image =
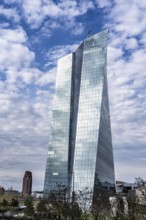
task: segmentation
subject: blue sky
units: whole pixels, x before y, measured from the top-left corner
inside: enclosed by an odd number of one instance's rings
[[[25,170],[31,170],[33,173],[33,190],[42,190],[44,178],[49,137],[50,113],[53,98],[55,81],[57,60],[61,57],[75,50],[83,39],[87,37],[88,30],[91,29],[91,34],[98,32],[107,27],[109,28],[108,57],[108,78],[111,118],[116,179],[131,182],[139,176],[146,180],[145,168],[146,164],[146,0],[120,0],[116,1],[104,0],[53,0],[1,0],[0,7],[0,109],[0,184],[6,188],[13,186],[14,189],[22,190],[22,180]]]

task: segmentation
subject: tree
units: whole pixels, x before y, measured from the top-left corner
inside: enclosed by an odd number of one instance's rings
[[[63,185],[59,184],[57,184],[56,189],[52,190],[49,194],[48,197],[48,201],[50,205],[50,210],[49,210],[52,214],[55,217],[52,217],[60,220],[63,214],[63,208],[66,204],[68,198],[67,197],[68,193],[69,194],[68,188]]]
[[[7,207],[8,205],[8,201],[5,199],[3,199],[0,205],[4,207]]]
[[[145,186],[145,181],[140,177],[136,177],[135,180],[135,184],[136,184],[138,188],[144,188]]]
[[[49,214],[51,215],[53,219],[75,220],[81,218],[82,211],[77,202],[75,194],[71,193],[69,188],[66,187],[60,184],[57,184],[56,189],[52,190],[49,194],[48,196],[48,200]]]
[[[11,205],[11,206],[15,207],[19,206],[17,205],[19,204],[17,199],[16,198],[12,198]]]
[[[45,205],[45,201],[41,199],[40,199],[36,207],[36,211],[42,213],[46,212],[47,210]]]
[[[80,219],[82,215],[82,211],[77,202],[75,201],[71,203],[70,206],[70,216],[71,220],[73,220]]]
[[[137,203],[142,203],[140,204],[145,203],[146,203],[146,187],[145,182],[141,177],[137,177],[136,179],[135,177],[135,184],[137,185],[137,189],[135,191],[137,195]]]
[[[79,190],[76,196],[77,202],[82,211],[82,218],[86,220],[88,217],[89,213],[91,213],[92,205],[92,191],[87,188],[89,187],[86,187],[83,191]]]
[[[70,200],[66,201],[65,201],[62,206],[62,214],[61,214],[63,218],[63,219],[67,220],[65,219],[72,220],[81,219],[82,213],[82,211],[77,202],[69,201]]]
[[[129,209],[130,207],[129,212],[131,212],[130,220],[131,218],[131,220],[136,219],[141,217],[141,218],[145,215],[146,211],[145,205],[146,201],[146,188],[145,181],[140,177],[136,177],[135,179],[135,183],[137,187],[135,190],[131,191],[131,193],[128,193],[128,197]],[[129,200],[129,194],[131,198]],[[133,200],[132,202],[130,201]]]
[[[28,208],[25,209],[25,214],[28,216],[33,216],[34,214],[34,209],[32,199],[30,198],[31,199],[27,199],[24,201],[24,205]]]
[[[41,219],[45,216],[49,214],[47,208],[46,209],[46,204],[44,199],[40,199],[36,207],[36,210],[35,215],[37,218],[41,218]]]
[[[4,214],[7,210],[8,212],[8,201],[5,199],[3,199],[1,203],[0,201],[0,205],[1,207],[0,209],[1,217],[2,215],[4,219]]]

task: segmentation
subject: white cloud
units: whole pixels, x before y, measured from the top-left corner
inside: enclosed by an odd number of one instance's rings
[[[13,8],[5,8],[1,6],[0,7],[0,15],[2,15],[6,17],[6,18],[10,20],[11,18],[12,20],[13,21],[17,23],[21,22],[20,21],[20,17],[19,14],[18,14],[16,9],[15,8],[11,9]]]
[[[111,64],[115,62],[116,59],[117,61],[120,57],[121,59],[121,57],[123,54],[123,52],[121,48],[117,48],[109,46],[108,49],[108,62]]]
[[[23,44],[12,44],[5,40],[1,39],[0,41],[1,53],[2,54],[0,60],[0,67],[1,71],[9,69],[9,70],[8,74],[12,76],[15,71],[15,70],[20,68],[29,66],[34,59],[34,53],[27,48],[28,47],[21,45]],[[9,50],[9,55],[11,58],[12,59],[8,59],[8,52]]]
[[[144,33],[141,38],[140,43],[142,43],[146,48],[146,33]]]
[[[22,15],[25,19],[25,22],[27,22],[31,28],[39,28],[43,22],[47,19],[51,19],[52,23],[56,23],[57,24],[62,28],[69,29],[78,27],[76,31],[71,33],[76,35],[82,33],[83,29],[83,27],[81,23],[76,20],[77,17],[82,15],[86,13],[89,9],[93,9],[93,5],[92,1],[85,2],[83,1],[78,1],[74,0],[72,1],[68,0],[64,1],[60,1],[56,3],[51,0],[37,0],[33,1],[25,0],[19,1],[21,0],[5,0],[6,4],[18,3],[22,10]],[[51,26],[50,28],[49,26],[49,30],[52,30]]]
[[[74,1],[67,0],[65,1],[60,1],[62,2],[57,5],[61,8],[62,13],[63,17],[64,15],[69,16],[75,17],[86,13],[88,9],[94,8],[93,7],[93,5],[91,1],[85,2],[81,1],[77,1],[73,0]]]
[[[111,0],[98,0],[94,1],[96,2],[99,8],[103,8],[111,6]]]
[[[126,44],[125,49],[137,49],[138,47],[139,46],[136,38],[128,38],[125,43]]]
[[[47,54],[47,56],[49,59],[48,65],[52,65],[53,63],[53,65],[57,63],[58,59],[76,50],[79,44],[80,43],[76,43],[72,45],[61,45],[55,46],[50,49]]]
[[[33,90],[33,87],[24,87],[20,89],[18,87],[19,80],[13,85],[17,88],[14,91],[13,88],[7,81],[0,83],[0,121],[1,125],[0,130],[0,140],[2,148],[0,157],[1,157],[1,173],[0,177],[1,183],[6,189],[11,186],[11,183],[16,189],[21,190],[22,176],[25,170],[32,170],[34,177],[33,175],[34,190],[42,189],[44,175],[45,169],[45,163],[47,152],[48,144],[49,122],[49,109],[51,104],[52,96],[48,91],[49,87],[45,90],[41,89],[42,88]],[[41,170],[37,174],[35,170],[37,166],[37,170]],[[8,182],[13,178],[14,178],[13,182]],[[4,178],[7,173],[9,177]],[[13,169],[13,172],[10,171]],[[5,170],[5,173],[2,171]]]
[[[1,162],[3,166],[1,164],[1,172],[0,179],[5,188],[11,187],[11,183],[15,188],[16,189],[21,190],[22,176],[26,169],[30,170],[35,173],[35,166],[45,171],[45,161],[47,153],[47,149],[49,128],[49,107],[53,96],[48,92],[49,88],[49,83],[54,83],[54,75],[49,74],[41,71],[32,65],[35,61],[35,54],[28,46],[28,37],[25,31],[19,26],[18,27],[13,29],[2,27],[0,31],[0,45],[1,49],[0,64],[0,87],[0,121],[1,125],[0,132],[0,140],[2,148],[1,151]],[[34,180],[37,185],[35,189],[42,189],[44,172],[43,174],[38,173],[34,178]],[[48,85],[48,88],[44,89],[42,85]],[[3,172],[4,169],[8,175],[7,178]],[[40,166],[37,164],[41,157]],[[53,88],[50,86],[50,93]],[[10,172],[12,168],[14,172]],[[48,74],[49,77],[45,76]],[[13,181],[12,183],[8,181]],[[42,182],[39,180],[42,179]]]
[[[39,40],[39,36],[43,37],[41,36],[47,36],[45,37],[50,38],[52,34],[52,30],[55,30],[63,27],[61,25],[58,21],[49,19],[50,20],[45,21],[43,25],[40,29],[38,33],[38,35],[36,39],[38,42]]]
[[[73,26],[71,31],[72,35],[76,35],[74,36],[82,34],[84,32],[84,28],[82,23],[78,23]],[[74,23],[75,23],[75,22],[74,21]]]
[[[45,85],[49,83],[55,83],[56,76],[56,72],[57,72],[56,68],[52,68],[51,70],[46,72],[46,73],[43,74],[37,79],[36,84],[41,86]]]
[[[0,30],[0,38],[7,41],[11,43],[18,43],[16,44],[21,43],[26,43],[27,39],[27,36],[24,30],[20,27],[19,27],[15,29],[4,29],[4,28]]]
[[[114,21],[114,25],[110,28],[117,32],[123,32],[128,36],[132,36],[137,35],[142,33],[146,28],[145,12],[143,2],[142,5],[140,0],[138,5],[136,1],[128,1],[118,0],[120,1],[116,2],[114,6],[110,12],[109,19],[113,19],[111,20]],[[130,7],[130,11],[129,9]]]
[[[109,23],[104,25],[110,27],[110,38],[108,52],[108,79],[111,110],[111,117],[114,149],[115,155],[115,160],[116,178],[127,181],[133,181],[135,176],[141,175],[142,178],[146,179],[145,173],[142,167],[141,159],[146,152],[144,147],[146,143],[145,133],[146,131],[146,112],[145,108],[146,104],[145,96],[146,78],[145,76],[146,72],[146,64],[145,60],[146,54],[145,46],[146,20],[145,7],[146,5],[144,1],[131,0],[133,1],[118,0],[114,5],[111,10],[108,10],[107,19]],[[133,166],[137,167],[132,173]],[[138,167],[137,162],[141,164]],[[125,164],[127,168],[125,172]]]
[[[27,41],[28,39],[26,34],[22,28],[20,27],[14,29],[6,28],[8,29],[2,28],[0,31],[0,46],[1,50],[0,63],[0,71],[4,74],[6,74],[7,81],[12,83],[15,83],[19,76],[25,83],[30,82],[33,76],[33,78],[37,76],[38,74],[35,70],[35,74],[33,69],[31,67],[32,64],[35,60],[35,56],[34,52],[29,49],[27,45]],[[32,69],[30,71],[29,67],[30,68]]]

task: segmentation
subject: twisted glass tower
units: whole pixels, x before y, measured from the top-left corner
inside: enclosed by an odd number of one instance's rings
[[[115,187],[114,166],[112,144],[108,97],[107,84],[106,62],[107,58],[107,41],[108,31],[105,30],[84,40],[75,52],[64,57],[58,61],[56,88],[52,113],[52,117],[50,135],[48,154],[44,186],[44,194],[46,194],[56,187],[58,182],[69,187],[73,187],[75,191],[79,190],[83,190],[87,187],[92,190],[93,194],[99,189],[109,190],[109,189],[113,190]]]

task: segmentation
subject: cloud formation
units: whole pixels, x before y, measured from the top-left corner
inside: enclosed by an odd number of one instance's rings
[[[40,28],[48,18],[53,25],[53,27],[55,22],[56,26],[62,28],[69,29],[73,28],[77,30],[72,33],[78,35],[76,34],[80,34],[83,32],[83,28],[82,23],[77,21],[76,18],[85,14],[88,10],[93,9],[93,3],[91,0],[87,2],[74,0],[72,1],[68,0],[64,1],[64,0],[60,1],[44,0],[37,0],[33,1],[25,0],[19,1],[21,0],[4,0],[5,4],[9,7],[15,3],[20,10],[21,10],[23,18],[24,18],[26,23],[33,29],[35,29]],[[17,12],[13,13],[11,12],[17,21],[19,17],[19,15],[17,15]],[[2,9],[5,10],[12,10],[10,9]],[[6,13],[7,12],[3,12],[3,14]],[[10,11],[9,13],[6,14],[10,14]],[[51,25],[50,28],[51,30]]]
[[[145,72],[146,66],[145,59],[146,55],[145,42],[143,37],[146,31],[146,17],[145,13],[146,5],[144,1],[131,0],[133,1],[117,1],[107,15],[108,22],[104,25],[110,27],[110,37],[108,51],[108,68],[109,88],[111,107],[111,117],[113,132],[113,139],[115,154],[115,158],[116,178],[119,179],[123,178],[124,180],[131,181],[134,175],[137,176],[141,174],[144,178],[146,177],[142,175],[143,171],[143,163],[140,161],[144,161],[146,152],[145,148],[146,142],[146,110],[145,108],[146,104],[145,95],[146,81]],[[131,170],[133,166],[138,167],[132,173]],[[128,168],[129,175],[123,172]],[[121,167],[123,162],[123,169]]]
[[[25,170],[31,170],[36,173],[36,177],[34,173],[34,185],[38,190],[40,186],[39,181],[40,177],[42,180],[40,189],[42,189],[44,170],[45,172],[45,155],[47,155],[49,127],[49,111],[52,100],[52,95],[54,88],[55,74],[53,70],[43,71],[43,72],[35,65],[36,61],[35,53],[29,45],[29,37],[20,25],[14,28],[6,27],[1,28],[0,33],[0,44],[1,48],[0,65],[0,120],[1,126],[0,131],[1,161],[0,184],[4,186],[6,189],[12,186],[21,191],[21,185],[23,174]],[[34,170],[38,169],[38,173]],[[43,173],[39,172],[43,169]],[[48,86],[45,89],[44,86]]]
[[[12,19],[15,23],[19,23],[20,21],[20,17],[16,9],[16,8],[11,9],[13,8],[6,8],[2,6],[0,6],[0,15],[4,16],[6,19],[11,20]]]

